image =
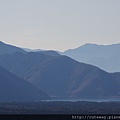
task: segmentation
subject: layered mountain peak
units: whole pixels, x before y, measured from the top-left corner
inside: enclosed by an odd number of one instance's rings
[[[11,54],[17,52],[24,52],[22,53],[26,52],[22,49],[18,47],[11,45],[3,43],[5,42],[0,41],[0,54],[5,54],[6,53]]]
[[[0,43],[0,44],[4,44],[1,40]]]
[[[100,45],[87,43],[87,44],[81,46],[77,48],[68,50],[62,53],[64,55],[66,55],[80,62],[82,62],[94,65],[101,68],[102,69],[109,72],[120,72],[120,67],[117,66],[120,66],[120,61],[119,63],[120,59],[120,43],[116,44],[108,45]]]
[[[28,52],[25,54],[19,52],[12,54],[8,54],[0,55],[0,65],[10,71],[14,74],[24,79],[29,82],[33,85],[38,89],[41,89],[51,96],[57,98],[62,98],[60,99],[68,98],[66,99],[71,98],[71,99],[75,98],[80,99],[84,98],[89,99],[97,98],[100,99],[108,98],[108,99],[112,98],[116,98],[120,99],[120,73],[109,73],[95,66],[79,62],[66,56],[57,54],[53,51],[43,51],[39,52]],[[91,53],[97,53],[92,56],[102,54],[100,55],[106,54],[108,50],[103,52],[101,49],[99,54],[96,48],[95,50],[93,46],[93,49],[88,49],[84,48],[88,51],[81,51],[82,48],[80,48],[80,51],[74,52],[77,57],[89,59],[87,58],[91,57]],[[7,73],[3,74],[6,75],[10,75]],[[105,47],[104,51],[107,48]],[[111,51],[113,50],[112,48]]]

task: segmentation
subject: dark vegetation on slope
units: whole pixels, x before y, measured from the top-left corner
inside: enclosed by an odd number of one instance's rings
[[[68,114],[72,115],[89,114],[94,114],[100,115],[100,114],[104,115],[109,114],[115,115],[120,114],[120,102],[81,102],[61,102],[57,101],[59,102],[36,102],[18,103],[0,103],[0,114],[18,114],[16,115],[25,114],[34,114],[45,115],[49,114],[48,115],[52,114],[53,115],[57,114],[61,115]]]

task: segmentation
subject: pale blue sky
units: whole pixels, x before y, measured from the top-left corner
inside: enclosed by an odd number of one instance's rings
[[[40,49],[51,49],[63,51],[70,48],[75,48],[86,43],[109,44],[120,43],[120,0],[0,0],[0,39],[4,42],[12,44],[18,46],[27,48]]]

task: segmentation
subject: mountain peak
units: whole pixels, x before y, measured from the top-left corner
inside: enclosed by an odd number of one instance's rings
[[[116,72],[120,71],[120,68],[118,66],[120,65],[119,60],[120,62],[120,43],[116,44],[106,45],[101,45],[95,44],[87,43],[77,48],[65,51],[63,54],[68,56],[80,62],[82,62],[90,64],[97,66],[106,71],[111,72]]]
[[[24,50],[18,47],[4,43],[5,42],[0,41],[0,54],[5,54],[6,53],[10,54],[20,51],[18,52],[23,52],[21,53],[26,52]]]
[[[4,42],[0,41],[0,44],[6,44]]]

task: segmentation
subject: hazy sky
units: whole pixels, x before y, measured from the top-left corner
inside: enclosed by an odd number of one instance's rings
[[[53,49],[63,51],[70,48],[75,48],[86,43],[109,44],[120,43],[120,0],[0,0],[0,39],[4,42],[12,44],[18,46],[28,48],[49,49]]]

